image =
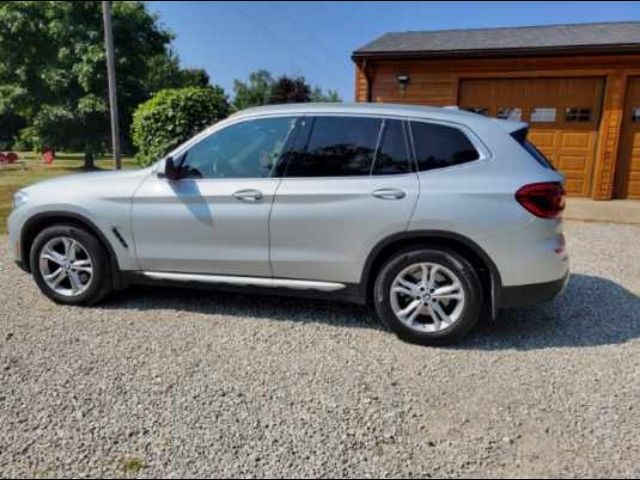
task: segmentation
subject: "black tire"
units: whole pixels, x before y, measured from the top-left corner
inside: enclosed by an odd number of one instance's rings
[[[374,306],[377,314],[382,323],[404,340],[411,343],[430,346],[438,346],[456,343],[466,336],[477,324],[483,311],[483,303],[482,286],[475,270],[465,258],[451,250],[423,247],[417,247],[399,252],[387,260],[377,275],[374,287]],[[414,264],[423,262],[439,264],[445,267],[458,277],[464,293],[465,304],[459,318],[450,326],[442,330],[434,332],[423,332],[408,327],[397,317],[392,308],[390,294],[392,283],[398,274],[404,269]]]
[[[109,294],[112,289],[112,280],[111,269],[108,255],[101,243],[93,234],[78,226],[63,224],[48,227],[41,231],[34,240],[30,253],[30,263],[32,274],[37,285],[44,294],[55,302],[68,305],[91,305],[97,303]],[[67,296],[59,294],[46,283],[39,268],[39,259],[41,251],[48,241],[56,237],[68,237],[77,241],[85,248],[91,259],[93,270],[93,277],[87,289],[79,295],[73,296]]]

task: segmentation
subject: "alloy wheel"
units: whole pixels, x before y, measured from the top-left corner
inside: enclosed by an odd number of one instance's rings
[[[413,330],[420,332],[438,332],[449,328],[459,320],[464,310],[465,304],[465,294],[460,280],[451,270],[440,264],[423,262],[411,265],[403,269],[395,278],[391,285],[390,292],[390,301],[392,309],[397,318],[406,326]]]
[[[91,258],[87,250],[78,240],[68,237],[55,237],[47,241],[39,253],[39,271],[46,284],[57,294],[68,297],[72,297],[80,295],[88,289],[93,280],[93,266]]]

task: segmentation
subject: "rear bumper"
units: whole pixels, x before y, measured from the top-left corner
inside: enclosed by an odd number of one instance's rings
[[[503,287],[500,293],[500,300],[499,304],[501,309],[506,308],[510,308],[531,306],[542,302],[551,300],[561,293],[565,288],[568,283],[570,275],[568,269],[562,278],[549,282],[515,286]]]

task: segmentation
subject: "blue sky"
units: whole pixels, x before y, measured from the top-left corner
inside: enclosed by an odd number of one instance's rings
[[[610,21],[640,20],[640,2],[353,2],[164,2],[150,1],[149,8],[160,14],[161,22],[177,35],[174,46],[184,66],[205,68],[214,83],[221,85],[231,95],[234,78],[246,79],[252,70],[266,69],[275,74],[303,75],[313,84],[337,90],[345,101],[353,100],[354,70],[350,55],[354,49],[389,31],[423,30]]]

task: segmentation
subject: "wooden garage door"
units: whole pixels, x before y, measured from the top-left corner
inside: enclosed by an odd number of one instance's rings
[[[629,198],[640,199],[640,77],[629,77],[628,82],[624,113],[619,150],[618,164],[616,170],[615,198]]]
[[[589,77],[584,78],[492,79],[463,80],[460,85],[459,104],[462,108],[471,109],[492,116],[515,119],[529,122],[531,126],[529,138],[566,177],[566,187],[568,194],[575,196],[589,196],[591,191],[591,181],[595,157],[597,134],[600,117],[604,79]]]

